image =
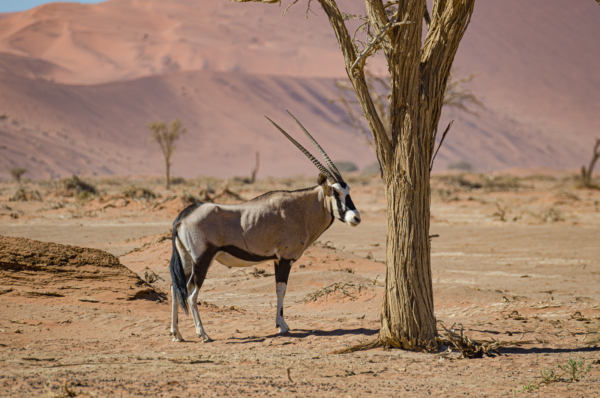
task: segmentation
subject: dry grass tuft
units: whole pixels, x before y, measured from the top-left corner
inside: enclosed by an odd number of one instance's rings
[[[360,283],[358,284],[350,282],[338,282],[323,288],[315,292],[308,294],[305,298],[295,303],[302,303],[315,302],[322,298],[327,298],[331,294],[335,292],[341,292],[341,298],[349,297],[354,300],[357,298],[351,291],[353,290],[359,293],[364,289],[368,289],[370,287],[364,283]]]
[[[80,197],[99,194],[96,187],[82,180],[74,174],[72,177],[60,180],[59,185],[60,188],[59,193],[62,196],[69,197],[73,197],[75,196]]]
[[[123,195],[127,198],[133,199],[144,200],[152,200],[158,198],[159,196],[151,190],[146,188],[134,185],[130,185],[122,190]]]
[[[9,201],[21,202],[34,201],[43,201],[42,196],[39,191],[27,189],[22,187],[17,190],[13,196],[9,198]]]

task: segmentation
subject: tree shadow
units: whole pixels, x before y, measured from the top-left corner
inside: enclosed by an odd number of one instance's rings
[[[233,337],[229,338],[227,344],[244,344],[256,342],[261,342],[267,339],[282,337],[301,339],[311,336],[338,337],[349,335],[358,335],[371,336],[379,333],[379,329],[355,328],[357,329],[338,329],[326,331],[327,330],[318,330],[314,329],[310,330],[306,329],[296,329],[283,334],[276,333],[268,335],[260,336]]]
[[[569,353],[600,352],[600,347],[594,346],[595,347],[572,348],[544,348],[532,347],[528,348],[522,347],[503,347],[497,350],[502,354],[517,354],[521,355],[534,354],[542,354],[546,353],[548,354]]]

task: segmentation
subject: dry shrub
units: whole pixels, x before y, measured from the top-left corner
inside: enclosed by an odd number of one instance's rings
[[[519,178],[514,176],[503,176],[483,175],[483,187],[486,192],[498,192],[513,191],[517,191],[523,188]]]
[[[63,179],[59,181],[59,188],[60,186],[59,194],[63,196],[70,197],[76,196],[80,198],[84,199],[88,197],[94,196],[98,194],[96,187],[82,180],[74,174],[72,177]]]
[[[544,210],[538,214],[536,216],[543,222],[553,222],[564,221],[564,218],[561,212],[557,209],[553,207],[551,207]]]
[[[122,190],[123,195],[128,198],[132,199],[145,200],[150,200],[155,199],[159,196],[151,190],[143,187],[139,187],[134,185],[130,185]]]
[[[183,205],[187,207],[188,206],[193,204],[197,204],[202,202],[199,198],[190,193],[186,191],[179,196]]]
[[[475,181],[470,181],[473,177],[472,175],[468,180],[463,173],[456,175],[448,175],[438,176],[434,177],[434,182],[440,182],[450,186],[450,187],[464,191],[469,191],[482,188],[483,185],[479,182]]]
[[[359,294],[363,289],[368,289],[369,287],[364,283],[338,282],[331,285],[325,287],[313,293],[309,294],[304,298],[296,303],[302,303],[315,302],[321,298],[327,298],[331,294],[335,292],[340,292],[341,298],[350,297],[353,301],[357,298],[351,291],[353,290]]]
[[[18,201],[22,202],[33,201],[43,201],[42,196],[38,190],[32,190],[24,188],[19,188],[13,196],[9,198],[9,201]]]

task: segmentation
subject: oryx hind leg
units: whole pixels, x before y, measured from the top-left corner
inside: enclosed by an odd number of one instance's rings
[[[177,242],[177,246],[180,253],[183,253],[182,258],[183,265],[188,282],[187,288],[188,292],[187,302],[191,312],[195,327],[197,337],[202,338],[203,342],[207,342],[212,341],[205,331],[202,324],[198,309],[197,298],[215,254],[213,251],[201,245],[191,245],[186,234],[181,235],[182,240]],[[189,246],[190,250],[186,250]]]
[[[178,342],[184,340],[178,329],[178,310],[179,304],[177,301],[174,288],[175,289],[173,285],[171,285],[172,305],[172,319],[170,333],[173,337],[173,341]]]
[[[188,297],[188,304],[191,309],[192,317],[193,317],[196,330],[197,337],[202,338],[203,343],[212,341],[205,331],[202,324],[198,309],[197,297],[205,279],[209,268],[214,257],[214,253],[204,252],[194,263],[194,274],[192,279],[188,285],[188,288],[191,293]]]
[[[175,245],[181,261],[186,280],[189,281],[193,271],[193,262],[190,254],[177,236],[176,238]],[[184,340],[178,328],[178,312],[179,304],[176,298],[174,285],[171,286],[172,302],[172,320],[170,333],[173,337],[174,342],[184,341]],[[188,282],[187,291],[190,292],[190,285]]]
[[[282,259],[275,262],[275,276],[276,282],[277,304],[276,327],[279,327],[279,334],[287,333],[290,330],[284,319],[283,310],[283,302],[287,288],[287,284],[291,268],[293,261]]]

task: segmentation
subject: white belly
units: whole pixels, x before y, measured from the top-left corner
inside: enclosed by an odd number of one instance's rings
[[[230,268],[233,267],[248,267],[265,262],[263,261],[255,262],[242,260],[227,253],[223,252],[219,252],[215,258],[218,262]]]

